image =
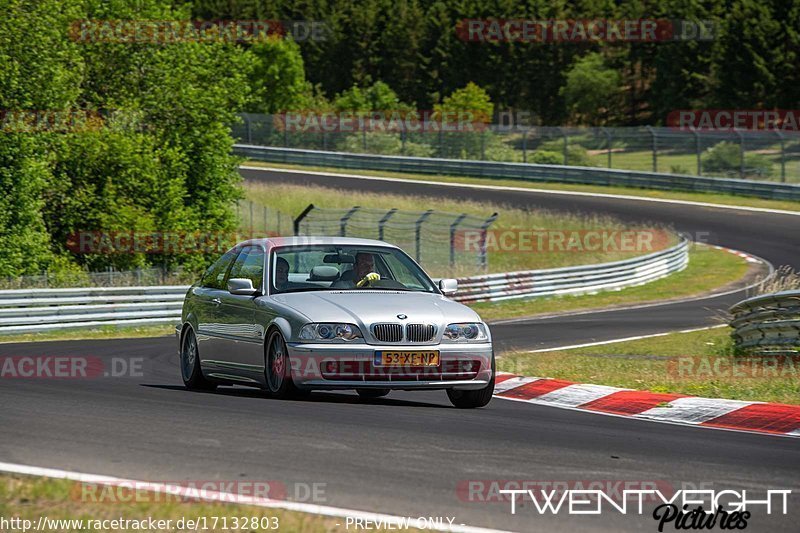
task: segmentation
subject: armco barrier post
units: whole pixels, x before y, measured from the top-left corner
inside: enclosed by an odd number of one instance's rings
[[[650,133],[651,137],[652,163],[652,171],[657,172],[658,165],[657,156],[658,150],[657,139],[657,135],[654,129],[650,126],[646,126],[647,131]]]
[[[299,235],[300,225],[302,221],[314,208],[314,204],[310,204],[294,219],[293,224],[294,235]]]
[[[612,138],[610,132],[604,127],[600,129],[604,134],[606,138],[607,148],[607,167],[610,168],[612,167]]]
[[[384,233],[385,225],[397,210],[397,208],[392,208],[380,219],[378,224],[379,240],[384,240]]]
[[[697,174],[698,176],[702,175],[701,156],[701,150],[700,137],[698,133],[693,127],[691,131],[694,137],[695,143],[696,156]]]
[[[740,179],[745,179],[745,150],[744,137],[741,132],[734,128],[734,131],[739,139],[740,155]]]
[[[433,210],[428,210],[420,216],[417,220],[415,224],[415,259],[419,264],[420,260],[421,250],[420,251],[421,243],[421,226],[424,222],[433,212]]]
[[[524,131],[522,137],[522,141],[523,163],[527,163],[527,131]]]
[[[340,220],[340,236],[346,236],[346,227],[347,223],[352,216],[360,209],[360,206],[355,206],[348,211]]]
[[[499,214],[495,212],[488,218],[486,220],[481,227],[481,238],[479,252],[479,267],[485,272],[488,268],[488,263],[486,249],[486,240],[487,230],[496,219]]]
[[[778,137],[780,142],[781,152],[780,158],[781,170],[781,182],[785,183],[785,138],[783,134],[779,131],[775,129],[775,132]]]
[[[458,225],[462,222],[467,215],[466,213],[462,213],[462,214],[458,216],[450,226],[450,236],[449,243],[450,247],[449,256],[449,266],[454,269],[455,263],[455,238]]]

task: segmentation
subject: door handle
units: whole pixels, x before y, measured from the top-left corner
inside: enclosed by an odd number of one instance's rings
[[[220,298],[213,298],[211,301],[211,302],[214,306],[218,306],[222,303],[221,302]]]

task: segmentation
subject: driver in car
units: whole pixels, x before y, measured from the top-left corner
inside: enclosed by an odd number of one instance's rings
[[[275,270],[275,285],[276,289],[281,290],[285,289],[289,282],[289,276],[288,278],[290,268],[288,261],[284,258],[278,257],[276,261]]]
[[[366,252],[358,252],[355,257],[355,265],[353,269],[342,273],[340,279],[333,283],[331,287],[340,288],[353,288],[367,285],[372,281],[376,281],[380,279],[380,275],[374,272],[375,265],[374,254]]]

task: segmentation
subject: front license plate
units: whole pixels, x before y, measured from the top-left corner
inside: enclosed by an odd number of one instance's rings
[[[376,351],[374,357],[374,366],[402,367],[419,366],[439,366],[439,361],[440,357],[438,351]]]

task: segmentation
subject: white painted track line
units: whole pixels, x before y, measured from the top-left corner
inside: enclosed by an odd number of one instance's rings
[[[70,480],[87,483],[112,486],[135,486],[140,489],[155,492],[180,495],[207,501],[226,503],[234,501],[239,504],[301,512],[339,518],[351,517],[382,521],[382,523],[401,526],[407,517],[297,502],[269,499],[222,492],[193,489],[173,484],[140,481],[109,476],[74,472],[62,470],[0,462],[0,472]],[[506,533],[501,530],[483,528],[453,523],[434,530],[462,533]],[[410,523],[417,524],[413,518]]]

